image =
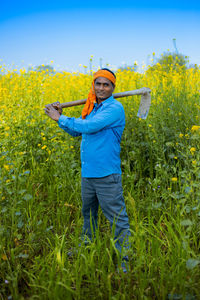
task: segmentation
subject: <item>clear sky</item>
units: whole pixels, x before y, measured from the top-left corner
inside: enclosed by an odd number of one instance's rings
[[[109,63],[114,68],[124,65],[133,65],[136,60],[140,65],[150,63],[154,51],[157,58],[166,50],[174,51],[173,39],[176,38],[176,45],[179,52],[189,56],[190,62],[200,64],[200,1],[189,0],[175,1],[147,1],[111,0],[93,1],[53,0],[45,1],[0,0],[1,13],[0,18],[0,59],[11,68],[13,64],[27,68],[30,64],[34,65],[47,64],[53,61],[54,68],[74,71],[81,70],[80,64],[89,66],[89,58],[93,55],[93,65],[96,69],[102,57],[102,67]]]

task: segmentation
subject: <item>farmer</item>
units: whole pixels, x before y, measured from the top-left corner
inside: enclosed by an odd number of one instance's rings
[[[82,136],[81,149],[81,156],[82,176],[81,183],[82,205],[82,212],[84,219],[83,232],[83,236],[92,239],[92,232],[94,233],[97,226],[98,208],[100,206],[105,216],[113,227],[116,241],[115,245],[121,254],[122,246],[126,249],[129,248],[128,236],[130,236],[129,223],[124,201],[121,179],[120,143],[125,124],[125,114],[122,104],[114,99],[112,95],[115,87],[116,77],[114,73],[108,69],[104,68],[95,73],[93,79],[92,86],[80,118],[70,118],[62,114],[62,110],[59,102],[46,105],[45,112],[51,119],[57,121],[60,128],[64,130],[73,137]],[[91,228],[91,219],[92,223],[93,228]]]

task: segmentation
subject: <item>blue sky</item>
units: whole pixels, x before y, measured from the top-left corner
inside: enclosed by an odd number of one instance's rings
[[[23,66],[47,64],[53,61],[54,68],[74,71],[83,69],[80,65],[89,65],[90,56],[94,54],[93,65],[97,69],[101,57],[103,66],[109,63],[111,67],[115,68],[125,64],[132,66],[136,60],[140,65],[150,63],[154,51],[157,58],[166,50],[174,51],[173,39],[175,38],[178,51],[189,56],[190,62],[200,64],[200,1],[170,1],[166,3],[159,1],[129,1],[101,1],[97,2],[91,1],[40,1],[1,1],[0,28],[0,58],[10,69],[16,64],[19,69]]]

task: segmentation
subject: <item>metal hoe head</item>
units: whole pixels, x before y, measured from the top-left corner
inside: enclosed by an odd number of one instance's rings
[[[144,88],[144,92],[141,96],[141,99],[139,109],[137,114],[137,118],[138,117],[142,119],[146,119],[148,115],[151,103],[151,96],[150,92],[151,90],[147,88]]]

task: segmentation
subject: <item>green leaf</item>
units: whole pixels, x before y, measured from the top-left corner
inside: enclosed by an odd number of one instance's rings
[[[33,198],[31,194],[27,194],[25,195],[24,195],[23,199],[27,201],[31,200]]]
[[[182,223],[179,223],[183,226],[189,226],[193,225],[193,223],[190,219],[186,219],[180,222]]]
[[[30,174],[30,170],[27,170],[22,174],[27,175],[25,174]]]
[[[194,259],[188,259],[186,263],[187,270],[188,269],[190,270],[196,267],[200,262],[200,260]]]
[[[159,203],[154,203],[152,204],[152,208],[156,209],[161,207],[162,206],[162,202],[157,202]]]
[[[191,187],[187,186],[185,189],[185,193],[190,193],[192,189]]]
[[[182,299],[182,295],[176,294],[168,294],[168,299],[171,300],[177,300]]]
[[[16,216],[20,216],[21,214],[20,210],[18,213],[18,211],[16,212],[15,213]]]
[[[53,226],[51,226],[46,229],[47,232],[51,230],[52,228],[53,230]]]
[[[20,219],[17,225],[17,226],[20,230],[24,225],[24,222],[21,220]]]
[[[17,256],[20,258],[28,258],[30,256],[27,254],[21,253]]]
[[[26,191],[26,189],[21,189],[23,190],[19,190],[18,193],[19,194],[24,194]]]

